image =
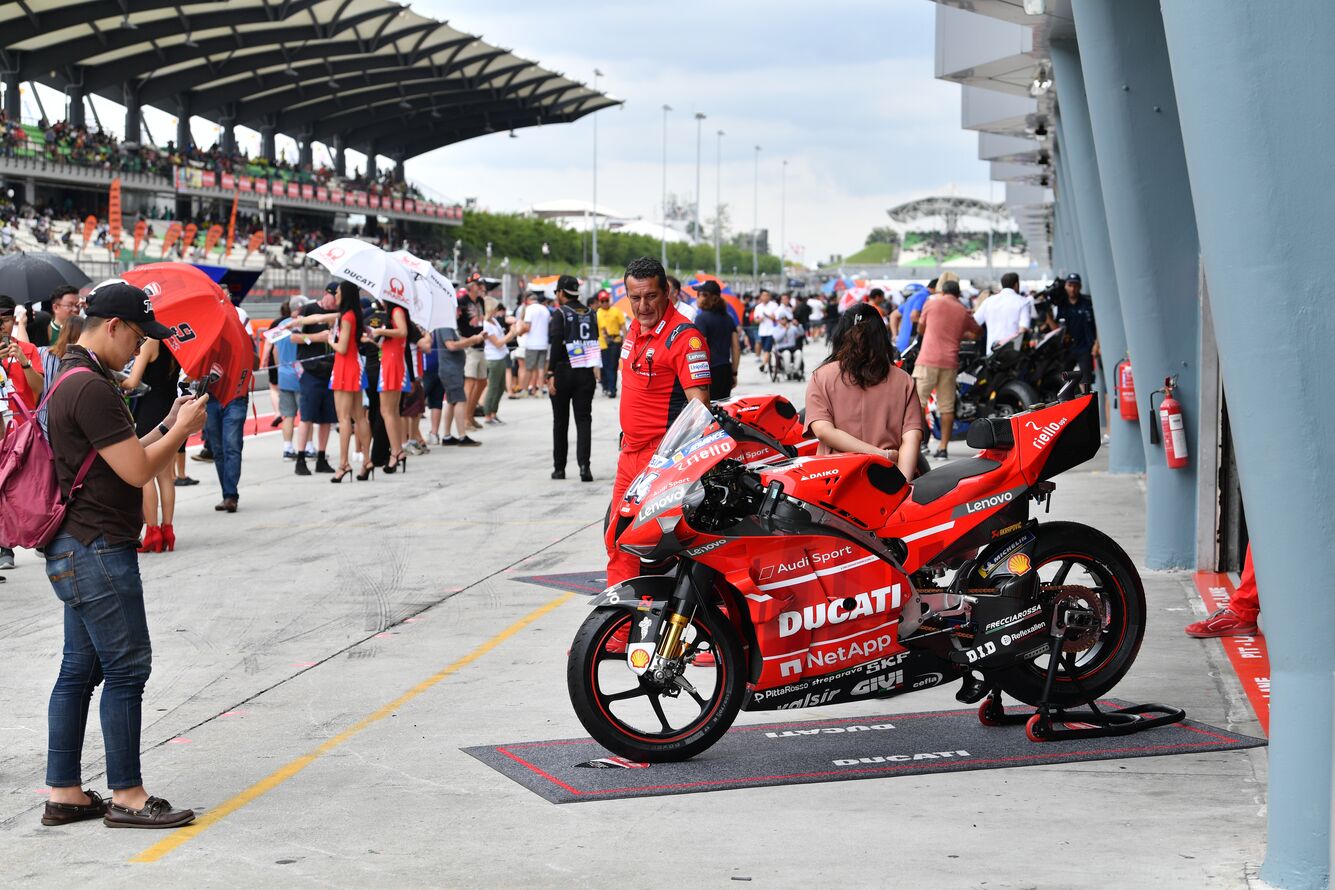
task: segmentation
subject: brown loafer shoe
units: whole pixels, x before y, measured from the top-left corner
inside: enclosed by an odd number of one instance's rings
[[[107,804],[96,791],[89,790],[85,792],[90,800],[89,804],[74,804],[56,803],[48,801],[45,805],[41,821],[42,825],[51,826],[60,825],[92,819],[104,817],[107,811]]]
[[[194,820],[195,814],[191,809],[173,810],[168,801],[151,795],[142,808],[136,809],[119,805],[114,802],[107,804],[103,823],[109,827],[164,829],[176,828],[188,824]]]
[[[234,498],[224,498],[219,504],[215,505],[215,511],[233,513],[237,512],[238,500]]]

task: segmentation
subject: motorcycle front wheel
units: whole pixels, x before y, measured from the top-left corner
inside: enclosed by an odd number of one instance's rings
[[[1039,575],[1038,598],[1045,606],[1044,615],[1051,615],[1053,609],[1071,606],[1092,610],[1102,618],[1100,629],[1078,639],[1067,640],[1048,704],[1063,708],[1078,706],[1101,697],[1116,685],[1130,668],[1138,653],[1145,631],[1146,605],[1142,582],[1132,561],[1111,538],[1092,528],[1075,523],[1055,522],[1039,526],[1032,570]],[[991,678],[1010,696],[1036,707],[1042,697],[1051,654],[1041,654],[994,673]]]
[[[626,645],[631,623],[642,618],[641,612],[603,607],[592,612],[577,633],[569,653],[567,677],[571,703],[581,723],[594,739],[612,752],[637,762],[655,763],[687,760],[712,746],[733,723],[746,697],[746,671],[741,638],[731,623],[719,615],[706,622],[699,611],[685,631],[684,668],[679,677],[665,686],[635,674],[627,664]]]

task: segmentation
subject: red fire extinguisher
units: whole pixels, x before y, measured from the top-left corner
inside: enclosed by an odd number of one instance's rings
[[[1117,366],[1116,373],[1116,389],[1119,412],[1120,417],[1124,420],[1133,422],[1138,420],[1138,408],[1136,400],[1132,367],[1129,357],[1125,357]]]
[[[1150,424],[1150,439],[1152,444],[1158,444],[1161,431],[1168,467],[1174,469],[1185,468],[1188,462],[1188,450],[1181,404],[1173,396],[1173,390],[1177,381],[1177,376],[1165,378],[1164,389],[1151,392],[1150,403],[1152,414],[1154,409],[1153,400],[1155,395],[1162,393],[1164,397],[1158,407],[1158,425]]]

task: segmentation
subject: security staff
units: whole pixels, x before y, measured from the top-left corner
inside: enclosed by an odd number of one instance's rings
[[[1063,324],[1070,347],[1066,370],[1079,372],[1083,389],[1088,392],[1093,380],[1095,363],[1099,356],[1098,340],[1094,309],[1090,296],[1082,293],[1082,279],[1078,273],[1069,273],[1064,282],[1064,297],[1053,301],[1053,316],[1049,321],[1049,328],[1054,329]]]
[[[577,458],[582,482],[594,481],[590,470],[592,402],[597,385],[595,369],[601,362],[596,317],[579,299],[579,281],[572,275],[562,275],[555,286],[559,304],[550,321],[550,345],[547,379],[553,413],[553,479],[564,479],[568,452],[568,434],[570,410],[573,405],[577,435]]]
[[[616,548],[618,511],[627,488],[636,476],[644,470],[667,430],[691,399],[707,404],[711,378],[709,356],[702,334],[671,304],[667,275],[662,265],[655,259],[644,257],[631,261],[623,276],[633,319],[621,349],[622,394],[620,408],[621,436],[620,451],[604,542],[609,556],[607,584],[616,584],[638,574],[639,559]]]

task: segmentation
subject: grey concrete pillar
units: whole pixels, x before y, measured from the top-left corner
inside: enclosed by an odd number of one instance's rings
[[[1171,59],[1225,391],[1232,407],[1232,431],[1271,660],[1270,734],[1267,852],[1260,879],[1276,889],[1304,890],[1327,887],[1331,829],[1333,648],[1329,633],[1335,625],[1335,592],[1327,556],[1335,536],[1335,504],[1329,454],[1335,427],[1323,362],[1335,340],[1335,306],[1328,293],[1335,269],[1329,234],[1335,230],[1335,192],[1326,147],[1335,136],[1335,108],[1328,93],[1335,80],[1335,58],[1323,43],[1335,29],[1335,6],[1324,0],[1292,0],[1280,10],[1260,4],[1220,4],[1204,0],[1162,0],[1162,15]],[[1296,128],[1301,138],[1276,138],[1283,128]],[[1254,298],[1268,294],[1261,312]]]
[[[332,142],[332,149],[335,174],[340,177],[346,177],[346,147],[342,136],[335,136]]]
[[[82,83],[71,83],[67,90],[69,105],[67,119],[70,124],[75,127],[85,125],[85,112],[84,103],[86,94]]]
[[[405,164],[405,159],[402,157],[397,158],[394,170],[394,175],[395,181],[402,183],[406,181]]]
[[[224,152],[230,153],[235,151],[236,146],[235,133],[235,121],[231,119],[223,119],[222,122],[221,146]]]
[[[1093,298],[1102,356],[1101,367],[1110,399],[1115,388],[1116,367],[1127,353],[1127,344],[1117,280],[1109,241],[1101,184],[1078,50],[1074,42],[1054,41],[1050,48],[1054,78],[1060,105],[1060,137],[1070,179],[1069,185],[1078,227],[1082,236],[1084,267],[1081,271],[1086,290]],[[1122,420],[1118,411],[1114,410],[1110,424],[1109,473],[1140,473],[1145,471],[1145,455],[1138,424]]]
[[[1086,93],[1124,322],[1135,374],[1147,468],[1146,566],[1161,569],[1194,567],[1196,546],[1196,462],[1180,470],[1168,469],[1162,444],[1148,445],[1148,432],[1154,420],[1148,409],[1148,397],[1169,376],[1178,376],[1177,398],[1183,405],[1189,454],[1197,453],[1199,416],[1199,354],[1198,243],[1195,218],[1158,0],[1073,0]]]
[[[20,89],[21,79],[18,71],[0,73],[0,81],[3,85],[5,91],[4,102],[4,110],[7,117],[14,120],[21,119],[21,96]]]
[[[1054,274],[1063,275],[1073,271],[1080,272],[1085,267],[1084,256],[1083,235],[1079,227],[1072,190],[1068,163],[1065,149],[1060,146],[1053,153],[1056,169],[1056,206],[1062,210],[1062,224],[1066,229],[1065,235],[1068,245],[1064,263],[1054,265]],[[1060,134],[1060,122],[1054,124],[1055,130]]]
[[[377,164],[376,144],[373,141],[368,147],[366,153],[367,158],[365,174],[368,179],[373,179],[378,175]]]
[[[299,165],[313,165],[313,134],[309,133],[300,134],[299,145]]]
[[[276,144],[277,128],[274,126],[266,125],[261,127],[261,154],[272,163],[276,160],[277,153]]]
[[[141,125],[142,121],[137,85],[131,82],[125,82],[123,86],[123,101],[126,108],[124,127],[124,137],[126,142],[140,143],[142,139]]]
[[[188,151],[193,143],[193,139],[190,126],[192,106],[189,92],[177,96],[177,117],[175,143],[179,151],[184,152]]]

